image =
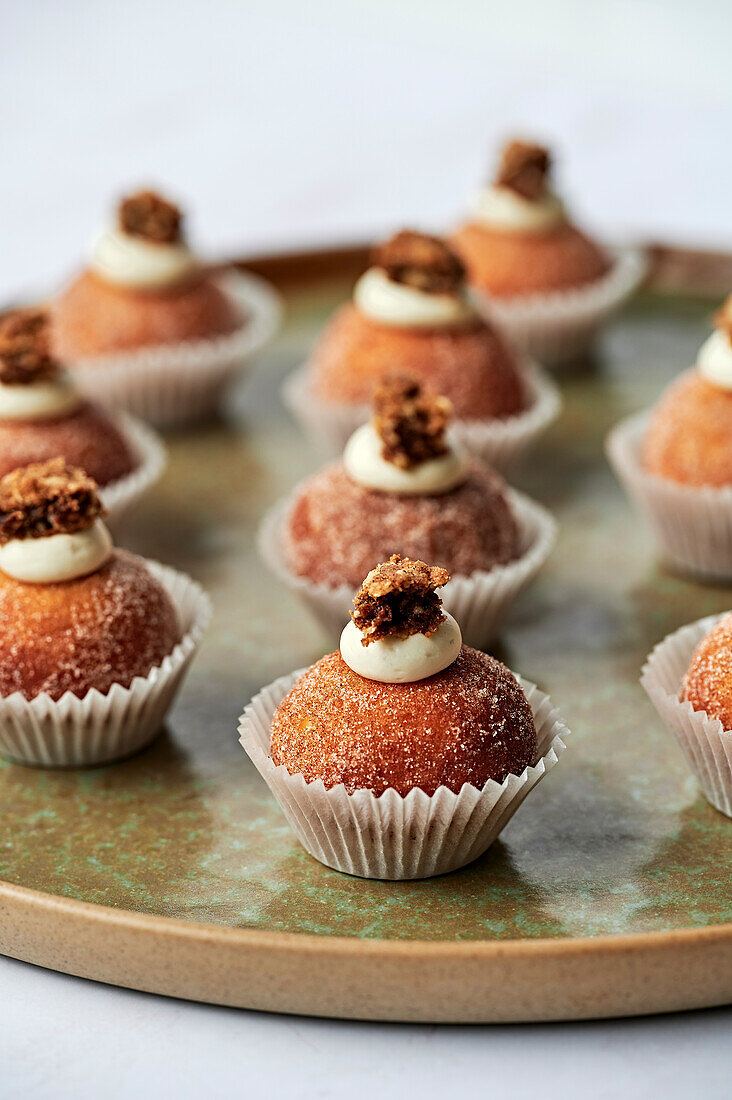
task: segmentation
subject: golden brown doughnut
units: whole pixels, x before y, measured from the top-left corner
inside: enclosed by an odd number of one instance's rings
[[[569,223],[563,223],[552,229],[541,233],[506,232],[475,223],[466,223],[453,234],[451,243],[466,264],[471,284],[497,297],[507,298],[546,293],[584,286],[599,279],[610,270],[610,262],[600,247]]]
[[[0,695],[6,696],[19,690],[29,700],[44,691],[57,700],[68,690],[82,698],[92,687],[105,694],[115,683],[127,688],[135,676],[145,676],[171,652],[181,637],[176,609],[162,584],[152,575],[142,559],[118,549],[98,571],[80,579],[57,584],[24,584],[0,572],[0,618],[3,644],[0,648]]]
[[[159,345],[229,334],[242,322],[231,302],[211,278],[204,275],[168,289],[136,290],[113,285],[89,271],[84,271],[62,292],[52,306],[54,353],[72,367],[74,359],[97,356]]]
[[[649,472],[676,482],[696,486],[723,486],[732,484],[732,392],[706,381],[695,368],[680,375],[668,388],[653,409],[642,445],[642,463]]]
[[[272,722],[270,754],[275,765],[284,765],[291,774],[302,773],[307,782],[321,779],[328,789],[342,782],[350,792],[366,787],[378,795],[391,787],[403,796],[417,786],[431,796],[442,784],[457,793],[466,782],[480,788],[491,778],[501,783],[510,773],[519,774],[533,762],[536,752],[536,733],[531,709],[518,682],[504,665],[486,654],[464,645],[456,661],[441,673],[414,683],[388,684],[365,679],[352,671],[337,652],[327,655],[301,677],[277,708]]]
[[[334,314],[317,344],[311,359],[311,385],[318,398],[326,402],[367,405],[377,384],[395,371],[407,374],[449,399],[458,418],[469,419],[507,418],[527,408],[529,398],[512,354],[494,330],[479,320],[466,327],[418,329],[381,325],[361,314],[353,303],[347,303]]]
[[[709,716],[720,720],[725,730],[732,730],[732,613],[725,616],[701,641],[694,652],[682,686],[681,700],[690,702],[694,710],[705,711]]]
[[[307,480],[295,500],[286,521],[283,550],[290,570],[317,583],[358,585],[375,561],[386,561],[393,553],[436,563],[455,575],[466,575],[514,560],[520,553],[520,533],[506,496],[504,482],[495,474],[477,462],[471,463],[465,481],[454,489],[440,495],[411,496],[377,492],[360,486],[349,477],[341,461],[328,465]]]
[[[126,439],[107,414],[99,407],[89,402],[85,402],[61,418],[25,421],[0,419],[0,478],[19,466],[42,462],[61,456],[69,466],[82,467],[101,487],[128,475],[135,469],[135,460]]]

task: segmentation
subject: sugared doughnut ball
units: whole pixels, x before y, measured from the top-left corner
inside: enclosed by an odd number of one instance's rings
[[[117,549],[104,566],[88,576],[58,584],[25,584],[0,573],[0,621],[3,625],[0,653],[0,695],[5,696],[18,691],[30,699],[44,691],[57,700],[68,690],[81,698],[93,687],[105,694],[115,683],[127,688],[135,676],[145,676],[171,652],[181,637],[177,612],[163,585],[153,576],[142,559]]]
[[[59,418],[25,421],[0,419],[0,477],[19,467],[62,457],[69,466],[83,468],[101,487],[130,474],[135,468],[135,459],[125,438],[107,414],[100,408],[86,401],[69,414]]]
[[[457,793],[466,782],[480,788],[491,778],[501,783],[510,773],[519,774],[534,761],[537,744],[532,711],[517,680],[503,664],[483,652],[464,646],[455,662],[439,674],[414,683],[388,684],[365,679],[352,671],[337,652],[327,655],[301,677],[278,707],[272,721],[270,754],[275,765],[284,765],[291,774],[302,773],[307,782],[322,779],[327,789],[343,782],[350,793],[365,787],[378,795],[393,787],[401,796],[418,787],[431,795],[442,785]]]
[[[211,278],[203,277],[169,288],[144,291],[113,285],[88,271],[79,275],[60,295],[52,307],[53,331],[53,349],[58,358],[72,367],[75,358],[91,357],[152,346],[216,336],[232,332],[241,322],[231,302]]]
[[[701,641],[694,652],[682,686],[681,700],[690,702],[694,710],[706,711],[710,718],[719,719],[725,730],[732,730],[732,612],[723,618]]]
[[[565,223],[545,232],[531,233],[499,231],[474,223],[468,223],[458,229],[450,241],[468,268],[470,283],[494,296],[508,298],[539,293],[545,293],[584,286],[605,276],[611,265],[602,249],[572,225]]]
[[[694,486],[723,486],[732,484],[732,393],[705,380],[695,368],[680,375],[664,393],[652,412],[642,445],[642,463],[649,472],[670,480]]]
[[[432,562],[448,570],[454,576],[486,571],[516,559],[521,551],[519,530],[500,478],[479,463],[470,463],[464,483],[441,495],[400,495],[369,490],[352,481],[339,461],[325,467],[306,481],[290,509],[284,532],[284,555],[292,572],[318,583],[359,585],[374,563],[388,560],[392,554]]]
[[[406,374],[450,400],[456,417],[466,419],[506,418],[524,410],[530,400],[511,353],[493,329],[479,322],[466,327],[440,328],[402,328],[379,324],[360,313],[351,302],[336,312],[320,338],[311,358],[311,375],[313,391],[321,401],[348,404],[368,404],[378,383],[396,372]]]

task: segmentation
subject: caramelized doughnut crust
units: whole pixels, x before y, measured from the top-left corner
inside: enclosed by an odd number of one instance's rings
[[[57,357],[72,366],[74,358],[100,355],[156,345],[226,334],[238,327],[240,321],[231,303],[213,281],[204,277],[167,290],[144,291],[114,286],[87,271],[80,274],[60,295],[52,307],[53,331],[53,350]]]
[[[284,764],[291,774],[302,773],[308,782],[321,778],[327,789],[343,782],[349,792],[366,787],[378,795],[390,787],[403,796],[417,786],[431,796],[442,784],[457,793],[466,782],[480,788],[491,778],[501,783],[509,773],[519,774],[534,761],[536,750],[536,733],[531,709],[517,681],[505,666],[485,653],[463,646],[457,660],[447,669],[430,678],[410,684],[386,684],[365,679],[351,670],[337,651],[325,657],[303,675],[280,704],[272,720],[270,755],[276,765]]]
[[[732,392],[707,382],[695,368],[679,376],[664,393],[652,412],[642,447],[642,463],[649,472],[674,481],[695,486],[723,486],[732,484]]]
[[[380,325],[361,314],[351,302],[337,310],[325,329],[313,353],[311,364],[312,389],[321,400],[339,403],[369,404],[374,387],[388,375],[403,372],[451,401],[457,418],[472,419],[504,418],[521,412],[528,404],[528,397],[511,353],[491,328],[479,322],[474,325],[449,329],[409,329]]]
[[[375,562],[387,561],[392,554],[435,563],[454,575],[466,575],[514,560],[520,553],[520,534],[505,494],[504,482],[491,471],[476,462],[470,465],[465,483],[442,495],[405,496],[368,490],[351,480],[340,461],[326,466],[307,481],[292,506],[285,529],[284,554],[292,571],[317,583],[346,584],[358,587]]]
[[[19,467],[62,457],[69,466],[81,468],[101,486],[128,475],[135,469],[135,461],[125,438],[105,412],[97,406],[86,402],[62,418],[31,421],[12,421],[0,419],[0,477]]]
[[[6,696],[18,690],[29,699],[44,691],[57,700],[68,690],[81,698],[93,687],[106,694],[115,683],[127,687],[135,676],[146,676],[178,643],[180,631],[176,609],[160,582],[152,576],[143,560],[124,551],[116,550],[108,562],[93,575],[69,582],[45,585],[23,584],[0,572],[0,619],[3,645],[0,649],[0,696]]]
[[[497,231],[478,224],[468,223],[457,230],[450,241],[468,268],[470,283],[498,297],[509,297],[548,292],[582,286],[600,278],[608,272],[610,263],[600,248],[577,229],[566,223],[544,233],[514,233]]]
[[[706,711],[710,718],[720,719],[725,730],[732,730],[732,612],[723,618],[700,642],[693,655],[682,686],[681,700],[690,702],[694,709]]]

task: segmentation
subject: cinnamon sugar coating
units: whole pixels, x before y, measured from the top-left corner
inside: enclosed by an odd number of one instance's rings
[[[503,664],[485,653],[463,646],[455,662],[443,671],[425,680],[404,684],[387,684],[369,680],[353,672],[337,652],[327,655],[301,677],[278,707],[272,720],[270,755],[275,765],[284,765],[291,774],[301,773],[308,783],[320,778],[328,789],[342,782],[350,793],[366,787],[378,796],[390,787],[404,797],[417,786],[431,796],[442,785],[457,793],[466,782],[481,789],[490,778],[501,783],[510,773],[521,774],[536,756],[536,732],[531,709],[517,680]]]
[[[55,700],[68,691],[82,698],[92,687],[106,694],[115,683],[127,688],[136,676],[145,676],[173,650],[181,635],[176,611],[164,587],[154,578],[141,558],[117,549],[106,564],[90,576],[57,584],[25,584],[0,574],[0,620],[3,624],[3,645],[0,649],[0,696],[6,696],[19,690],[28,700],[45,691]]]
[[[687,485],[720,487],[732,484],[732,393],[707,381],[695,368],[681,374],[668,388],[653,409],[642,444],[641,461],[647,472]]]
[[[725,616],[701,641],[695,650],[683,682],[680,696],[681,700],[690,702],[694,709],[705,711],[711,719],[719,719],[725,730],[732,730],[732,613]]]
[[[447,570],[393,554],[387,562],[383,562],[369,572],[353,601],[354,607],[351,617],[355,625],[363,635],[362,644],[366,646],[385,637],[406,638],[415,634],[432,635],[445,619],[440,598],[434,590],[448,583],[450,576]]]
[[[142,190],[123,199],[118,206],[118,216],[119,226],[125,233],[142,238],[153,243],[179,243],[182,237],[182,214],[179,208],[152,190]]]
[[[465,481],[450,492],[439,495],[409,496],[383,493],[362,487],[351,480],[340,461],[324,467],[305,482],[290,508],[283,534],[283,553],[288,566],[295,574],[333,587],[345,583],[356,589],[375,561],[387,561],[393,553],[438,564],[454,576],[488,570],[516,559],[521,553],[519,529],[505,494],[505,482],[477,461],[469,465]]]
[[[391,280],[430,293],[453,293],[461,289],[465,280],[465,269],[460,259],[442,239],[410,230],[403,230],[374,250],[374,264],[383,269]]]
[[[200,272],[184,282],[169,287],[142,290],[114,285],[89,271],[82,273],[63,290],[52,306],[53,327],[52,340],[55,353],[72,368],[74,359],[89,357],[229,334],[244,322],[230,300],[211,278]]]
[[[374,411],[373,424],[383,444],[382,455],[384,459],[401,469],[410,469],[426,461],[447,453],[445,442],[445,430],[452,414],[452,407],[448,399],[424,390],[418,382],[408,376],[394,375],[384,380],[374,391],[373,405]]]
[[[102,408],[88,402],[83,403],[57,419],[0,421],[0,478],[18,467],[47,461],[60,455],[69,466],[82,468],[100,487],[134,472],[137,463],[125,437]]]
[[[505,187],[532,201],[542,198],[546,192],[546,181],[551,165],[549,151],[541,145],[520,140],[512,140],[503,147],[495,182],[497,186]]]
[[[32,464],[12,471],[0,480],[0,546],[14,539],[45,537],[61,533],[70,534],[89,528],[104,510],[96,491],[96,483],[81,470],[68,467],[61,457],[42,463]]]
[[[586,286],[604,276],[612,264],[601,248],[571,224],[563,222],[549,229],[534,233],[508,232],[476,223],[466,223],[455,232],[451,241],[466,263],[472,285],[496,296],[508,298],[516,296],[547,293]]]
[[[58,365],[50,354],[49,317],[43,310],[23,309],[9,311],[0,318],[0,383],[7,385],[23,385],[54,377],[58,372]]]
[[[316,396],[325,403],[370,404],[375,386],[396,372],[407,374],[450,400],[457,417],[470,420],[505,418],[523,411],[530,401],[513,355],[495,331],[478,319],[474,325],[444,329],[401,328],[381,325],[360,313],[353,303],[347,303],[335,313],[321,336],[311,359],[311,385]]]

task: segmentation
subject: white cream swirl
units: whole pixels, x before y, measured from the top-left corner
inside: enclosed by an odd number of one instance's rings
[[[67,374],[60,373],[55,378],[20,384],[0,383],[0,421],[32,421],[59,418],[71,412],[81,404],[82,398]]]
[[[445,612],[445,619],[431,636],[415,634],[403,639],[394,637],[381,638],[364,647],[361,633],[351,620],[341,633],[340,650],[343,661],[355,672],[365,678],[384,683],[407,683],[422,680],[434,675],[448,667],[458,658],[462,643],[462,635],[457,621],[449,614]]]
[[[698,354],[697,365],[700,374],[709,382],[723,389],[732,390],[732,342],[729,335],[726,331],[719,329],[713,332],[703,344]]]
[[[131,288],[152,289],[176,284],[190,276],[197,267],[197,260],[186,244],[180,243],[156,243],[128,234],[117,228],[112,228],[101,233],[94,243],[90,260],[91,269],[104,280],[113,284]]]
[[[473,204],[472,213],[477,222],[491,228],[510,232],[527,233],[541,233],[557,226],[565,220],[564,208],[559,198],[551,193],[537,200],[529,200],[511,189],[503,186],[491,185],[481,189]]]
[[[476,313],[468,298],[467,292],[449,293],[431,293],[391,280],[381,268],[374,267],[367,270],[356,283],[353,294],[354,303],[360,312],[372,320],[384,325],[421,328],[450,327],[472,323],[476,320]]]
[[[385,459],[382,454],[383,443],[373,423],[363,424],[350,438],[343,453],[343,463],[351,480],[366,488],[388,493],[406,495],[435,495],[448,492],[465,480],[467,468],[467,457],[448,436],[446,454],[420,463],[408,469],[402,469]]]
[[[35,538],[12,539],[0,547],[0,570],[7,575],[22,582],[44,584],[59,583],[86,576],[100,568],[109,558],[113,550],[112,538],[104,523],[98,519],[87,529],[71,534],[64,533]]]

